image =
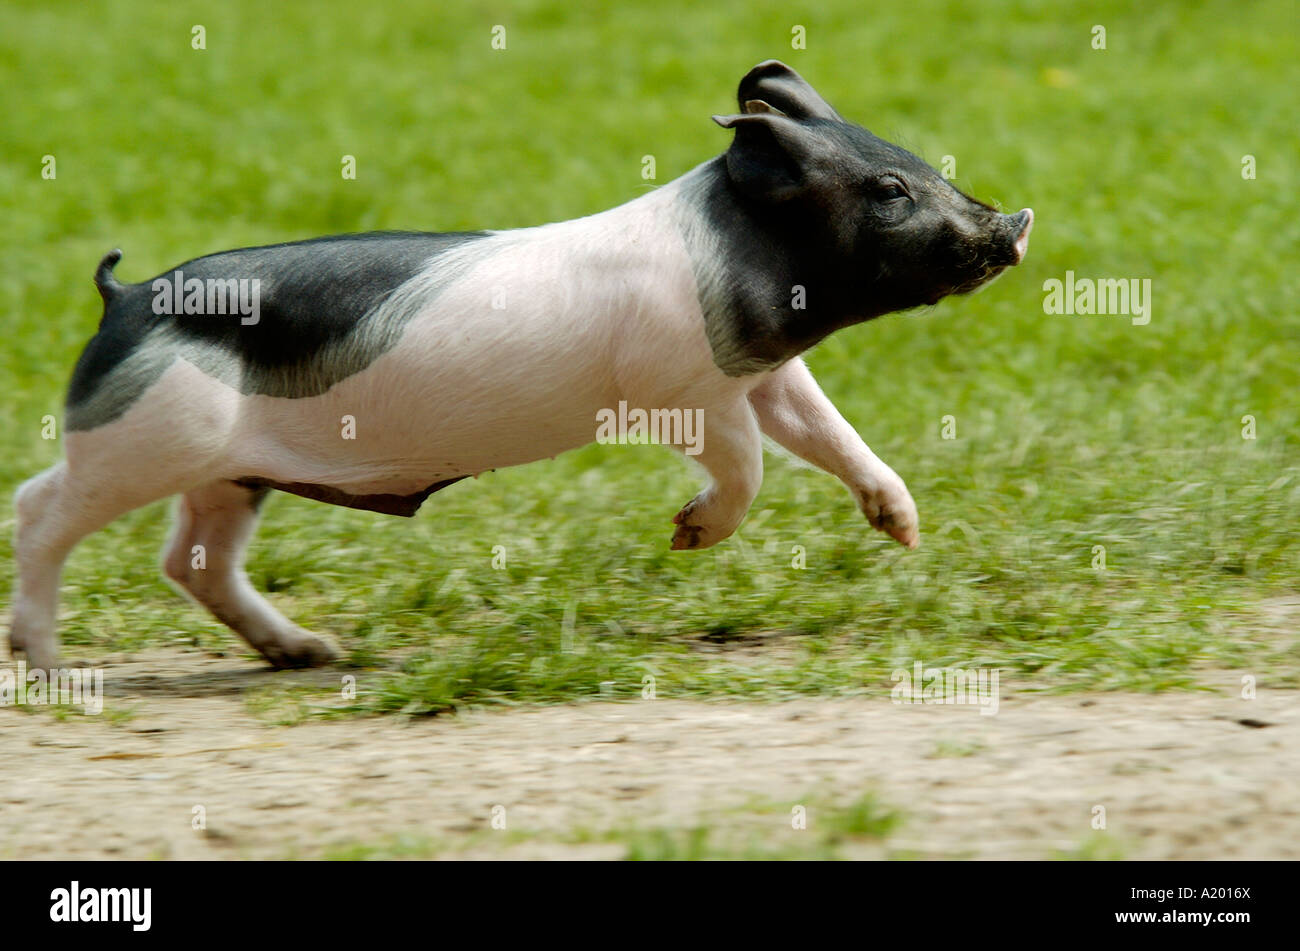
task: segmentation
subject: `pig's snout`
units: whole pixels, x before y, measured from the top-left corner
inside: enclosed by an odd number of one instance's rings
[[[1026,208],[1013,215],[1005,216],[1011,226],[1011,234],[1016,235],[1013,245],[1013,264],[1019,264],[1027,251],[1029,237],[1034,221],[1034,214],[1031,208]]]
[[[1034,220],[1033,210],[1027,208],[1013,214],[1002,214],[991,209],[984,212],[980,234],[982,240],[978,251],[971,253],[966,264],[958,269],[958,280],[924,299],[931,304],[950,293],[964,294],[969,293],[989,282],[1009,267],[1020,263],[1027,251],[1028,239]]]

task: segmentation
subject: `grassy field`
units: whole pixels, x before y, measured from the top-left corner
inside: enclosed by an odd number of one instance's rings
[[[606,446],[461,483],[433,497],[413,522],[277,496],[267,504],[249,573],[295,621],[335,636],[362,672],[358,709],[429,712],[472,701],[538,702],[640,694],[648,676],[660,696],[775,696],[885,691],[896,666],[998,666],[1011,690],[1195,687],[1201,670],[1238,668],[1273,686],[1297,684],[1295,599],[1300,583],[1300,284],[1295,117],[1300,75],[1294,3],[1095,4],[1051,13],[1030,2],[771,5],[666,1],[607,10],[556,3],[267,4],[242,1],[204,7],[183,3],[8,3],[0,11],[2,253],[0,257],[0,486],[5,494],[60,455],[59,441],[42,439],[42,417],[59,416],[70,368],[100,316],[90,274],[106,249],[124,248],[120,277],[137,281],[205,251],[346,231],[524,226],[591,213],[643,194],[642,155],[655,155],[660,183],[721,152],[730,137],[707,118],[732,109],[736,81],[759,59],[786,59],[844,114],[936,163],[953,155],[958,185],[1009,210],[1032,205],[1038,218],[1027,262],[981,294],[842,332],[807,355],[824,388],[880,456],[905,477],[921,511],[922,548],[908,553],[872,531],[837,481],[772,452],[761,495],[736,537],[705,553],[668,553],[672,517],[701,479],[665,448]],[[243,651],[233,634],[171,591],[156,568],[170,508],[161,502],[125,517],[75,551],[64,578],[62,639],[73,657],[169,643]],[[1077,277],[1151,279],[1152,320],[1044,314],[1044,280]],[[9,506],[0,516],[0,586],[12,580]],[[356,180],[340,176],[341,156],[356,156]],[[191,49],[192,25],[206,27],[206,50]],[[807,27],[807,49],[790,48],[794,25]],[[506,26],[507,49],[491,48],[493,25]],[[1093,25],[1106,27],[1106,49],[1093,49]],[[57,161],[55,179],[41,177],[44,155]],[[1256,178],[1242,177],[1244,155],[1255,156]]]

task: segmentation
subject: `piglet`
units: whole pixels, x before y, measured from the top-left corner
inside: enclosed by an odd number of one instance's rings
[[[845,120],[791,68],[771,60],[752,69],[739,85],[739,113],[713,119],[734,135],[724,154],[634,201],[589,217],[514,231],[353,234],[222,252],[186,262],[152,280],[130,285],[113,276],[121,252],[106,255],[95,277],[104,305],[103,319],[75,367],[66,400],[66,459],[18,488],[12,647],[38,669],[57,666],[56,601],[63,562],[78,540],[132,509],[171,495],[181,496],[163,564],[167,576],[278,667],[319,665],[335,657],[335,646],[286,619],[252,587],[241,565],[262,501],[271,490],[393,515],[412,516],[428,495],[465,477],[545,458],[592,442],[615,406],[670,422],[659,441],[675,443],[676,420],[700,419],[689,450],[712,481],[674,516],[673,549],[707,549],[734,533],[760,488],[763,434],[844,482],[871,525],[910,548],[918,544],[917,509],[901,478],[869,449],[820,389],[799,356],[835,330],[973,290],[1023,258],[1034,217],[1029,209],[1007,216],[959,192],[921,159]]]

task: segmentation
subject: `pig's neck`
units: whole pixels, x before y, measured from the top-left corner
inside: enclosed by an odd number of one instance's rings
[[[772,369],[806,350],[834,331],[873,315],[858,313],[844,295],[846,275],[835,273],[831,250],[820,246],[811,229],[801,228],[797,222],[761,214],[736,194],[728,179],[724,159],[719,156],[669,185],[678,189],[675,199],[676,222],[696,276],[697,291],[715,363],[729,375],[737,376]]]

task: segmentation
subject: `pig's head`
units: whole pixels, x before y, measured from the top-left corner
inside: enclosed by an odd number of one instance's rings
[[[818,338],[839,327],[893,311],[934,303],[950,294],[969,293],[1024,257],[1034,216],[1029,208],[1008,216],[958,191],[922,159],[845,120],[795,71],[775,60],[758,65],[745,76],[739,87],[740,114],[713,118],[736,134],[723,159],[732,219],[745,219],[760,243],[780,242],[793,266],[786,277],[805,285],[822,300],[809,302],[809,338]],[[772,293],[790,293],[773,285]]]

